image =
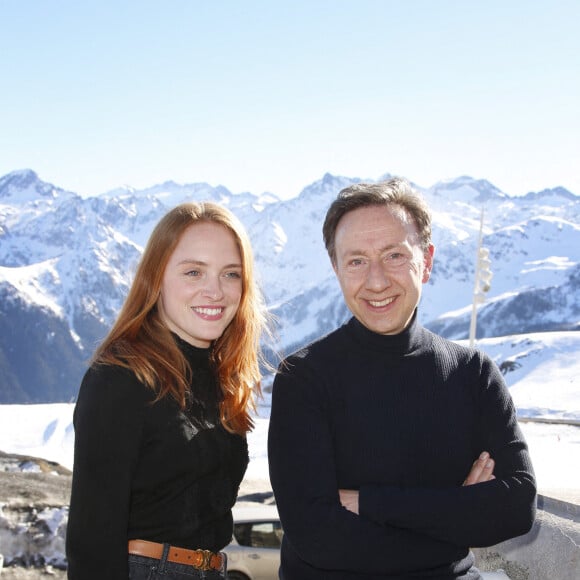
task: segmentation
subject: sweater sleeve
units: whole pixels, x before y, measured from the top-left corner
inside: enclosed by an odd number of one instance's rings
[[[339,570],[362,574],[398,574],[436,567],[465,556],[465,552],[444,540],[437,540],[412,530],[404,530],[356,516],[340,505],[328,409],[320,388],[320,379],[300,365],[278,374],[274,382],[268,444],[270,476],[286,538],[299,558],[318,569]]]
[[[382,525],[397,526],[425,534],[440,540],[473,547],[493,545],[510,538],[526,533],[532,526],[535,515],[536,484],[530,457],[526,443],[517,423],[515,410],[511,397],[499,371],[490,359],[484,356],[480,373],[481,394],[476,403],[479,407],[479,423],[473,427],[477,430],[478,449],[474,460],[481,451],[487,450],[495,461],[494,480],[470,486],[462,486],[460,481],[455,487],[443,488],[409,488],[385,485],[365,485],[360,489],[359,506],[360,515]]]
[[[67,533],[68,578],[72,580],[126,580],[128,576],[127,531],[129,514],[131,475],[137,460],[141,440],[144,402],[147,390],[130,373],[115,367],[90,368],[82,382],[74,414],[75,444],[72,488]]]

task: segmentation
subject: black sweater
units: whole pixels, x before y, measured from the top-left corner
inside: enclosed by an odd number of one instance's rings
[[[127,540],[138,538],[187,548],[219,551],[232,540],[232,508],[248,462],[247,439],[226,431],[220,423],[218,405],[219,393],[209,361],[209,350],[196,348],[177,339],[193,370],[192,390],[193,403],[183,412],[170,396],[153,404],[154,393],[136,379],[134,373],[116,366],[92,366],[83,379],[74,413],[75,447],[72,491],[67,532],[68,575],[71,580],[128,580]]]
[[[282,549],[281,577],[285,580],[353,579],[479,579],[469,547],[492,545],[530,530],[535,512],[535,481],[527,447],[516,421],[513,403],[498,368],[484,353],[449,342],[421,327],[416,320],[401,334],[394,336],[377,335],[352,318],[346,325],[288,359],[275,379],[269,433],[270,475],[285,533]],[[495,481],[461,487],[474,461],[484,449],[496,460]],[[340,505],[337,489],[359,489],[359,517]]]

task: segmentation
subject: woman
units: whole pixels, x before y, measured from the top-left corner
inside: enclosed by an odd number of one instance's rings
[[[122,580],[126,579],[226,578],[225,555],[218,552],[232,540],[232,507],[249,460],[245,435],[253,426],[250,412],[259,389],[259,341],[266,322],[265,310],[253,276],[253,259],[248,236],[239,221],[226,209],[211,203],[187,203],[174,208],[158,223],[146,247],[128,297],[112,329],[95,354],[81,385],[74,415],[75,447],[73,479],[67,536],[68,577],[72,580]]]

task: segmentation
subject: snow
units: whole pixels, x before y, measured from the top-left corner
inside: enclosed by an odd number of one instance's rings
[[[510,388],[510,392],[517,406],[519,417],[527,417],[574,420],[580,423],[580,363],[578,355],[580,351],[580,332],[550,332],[487,339],[477,342],[500,366],[511,364],[514,370],[506,373],[505,379]]]
[[[53,404],[23,405],[0,405],[0,450],[9,453],[13,453],[38,457],[57,462],[71,470],[73,463],[74,433],[72,423],[74,404],[62,403]]]
[[[17,289],[19,297],[27,303],[46,308],[58,315],[62,316],[63,309],[52,295],[47,292],[47,287],[52,288],[58,288],[60,284],[59,275],[55,268],[55,260],[46,260],[44,262],[22,267],[6,267],[0,266],[0,282],[6,280]]]

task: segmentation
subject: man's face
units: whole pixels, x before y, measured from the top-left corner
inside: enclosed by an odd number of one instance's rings
[[[372,206],[357,209],[348,213],[340,220],[335,235],[336,262],[334,268],[347,305],[355,317],[368,329],[379,334],[391,335],[400,333],[407,327],[420,300],[422,285],[428,281],[433,262],[434,248],[432,244],[425,253],[420,247],[418,234],[414,224],[402,209],[397,206]]]

